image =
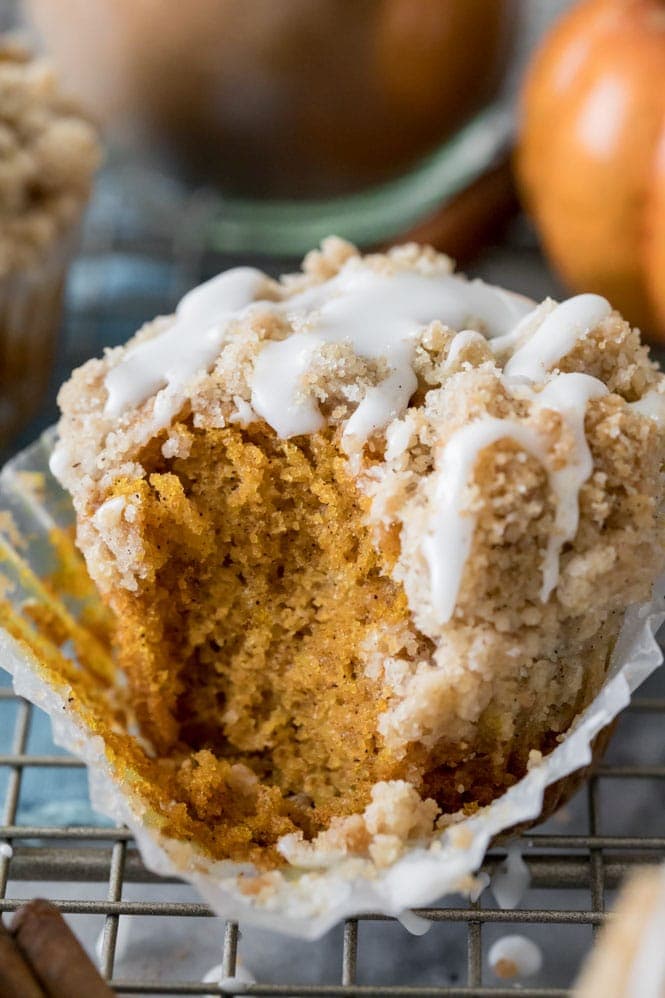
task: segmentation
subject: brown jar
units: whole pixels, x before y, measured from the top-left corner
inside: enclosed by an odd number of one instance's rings
[[[151,152],[158,151],[195,179],[213,181],[226,193],[258,197],[324,197],[360,189],[402,173],[451,134],[496,92],[505,68],[519,0],[188,0],[182,3],[159,0],[28,0],[29,13],[69,84],[97,115],[126,132],[130,121]]]

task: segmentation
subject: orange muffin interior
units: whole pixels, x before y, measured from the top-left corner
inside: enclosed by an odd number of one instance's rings
[[[489,703],[479,717],[475,747],[445,736],[429,744],[415,740],[395,754],[380,733],[379,716],[389,705],[389,693],[367,667],[366,646],[381,629],[409,636],[410,648],[392,647],[393,654],[428,660],[433,644],[417,630],[402,586],[390,573],[401,544],[397,531],[381,533],[368,525],[368,500],[349,473],[348,464],[331,431],[282,441],[265,424],[200,431],[185,420],[177,427],[184,457],[164,458],[162,437],[157,436],[141,454],[142,478],[118,479],[107,498],[132,499],[142,542],[142,576],[139,590],[118,589],[110,599],[118,622],[114,642],[121,669],[127,676],[140,727],[158,752],[149,776],[159,808],[166,812],[174,834],[183,837],[190,825],[216,856],[258,856],[260,861],[279,862],[275,847],[280,836],[299,829],[309,839],[330,827],[331,819],[362,813],[372,799],[372,788],[383,781],[405,780],[447,813],[487,804],[526,772],[529,750],[548,751],[588,698],[590,684],[600,684],[619,619],[613,614],[585,646],[587,682],[575,688],[549,664],[552,706],[546,724],[528,696],[519,710],[517,679],[506,678],[501,701]],[[516,717],[513,734],[504,727],[511,708]]]
[[[387,544],[381,554],[365,524],[366,504],[333,441],[324,433],[292,441],[279,440],[268,428],[189,430],[189,457],[166,462],[157,445],[140,459],[150,471],[142,480],[119,482],[114,495],[139,495],[146,577],[139,593],[115,593],[120,659],[138,696],[137,713],[144,729],[161,753],[180,747],[209,750],[218,758],[246,764],[260,779],[317,811],[316,825],[363,808],[376,781],[398,777],[404,766],[377,742],[377,715],[383,708],[380,686],[365,675],[358,656],[365,637],[380,624],[395,625],[410,620],[403,588],[386,574]]]
[[[598,295],[536,304],[453,274],[449,260],[413,245],[370,257],[333,238],[305,260],[302,273],[275,281],[251,268],[237,268],[187,293],[174,314],[151,321],[128,343],[81,367],[59,393],[62,417],[51,469],[74,499],[78,545],[103,600],[118,618],[114,647],[120,688],[135,709],[125,741],[112,739],[124,773],[141,774],[148,795],[175,838],[196,841],[215,856],[310,867],[335,855],[368,857],[377,866],[390,865],[411,842],[426,843],[462,809],[473,810],[495,799],[559,740],[601,687],[627,605],[645,601],[664,562],[662,466],[665,459],[665,382],[632,328]]]

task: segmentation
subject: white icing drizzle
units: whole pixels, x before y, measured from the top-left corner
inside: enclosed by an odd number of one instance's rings
[[[653,420],[661,428],[665,427],[665,395],[653,389],[648,392],[639,400],[628,404],[632,410]]]
[[[558,581],[560,551],[564,544],[576,535],[579,517],[578,492],[594,468],[583,429],[587,401],[607,393],[607,388],[599,380],[583,374],[561,374],[552,379],[542,391],[530,393],[533,404],[540,409],[553,409],[561,414],[574,440],[574,457],[561,467],[554,467],[549,456],[549,441],[535,428],[513,419],[482,418],[463,427],[452,436],[439,457],[431,526],[422,543],[422,550],[430,572],[432,603],[438,621],[443,624],[450,620],[455,607],[465,564],[469,555],[476,523],[476,517],[463,507],[464,495],[478,457],[484,449],[508,438],[538,460],[547,471],[550,486],[556,501],[555,523],[549,537],[544,559],[540,599],[545,603]]]
[[[346,436],[362,440],[403,412],[416,385],[412,364],[414,342],[419,330],[436,319],[456,330],[474,321],[482,323],[488,337],[505,335],[533,305],[529,300],[476,280],[470,281],[448,274],[424,274],[407,269],[385,274],[352,257],[333,278],[281,301],[260,302],[264,308],[289,319],[296,333],[283,340],[264,343],[252,377],[252,409],[283,437],[312,433],[324,424],[315,399],[303,389],[303,378],[315,354],[325,343],[349,343],[359,357],[386,360],[390,374],[361,400],[346,429]],[[164,332],[136,346],[106,375],[107,400],[104,414],[113,419],[168,387],[170,395],[182,388],[192,376],[210,368],[219,353],[231,321],[240,319],[267,286],[267,276],[252,268],[238,268],[225,273],[188,293],[177,306],[175,322]],[[165,425],[173,413],[158,397],[154,406],[157,421]]]
[[[115,419],[127,410],[143,403],[150,397],[165,388],[178,390],[197,372],[207,369],[218,355],[230,320],[239,317],[266,285],[267,276],[254,268],[238,268],[228,271],[195,288],[186,294],[178,304],[174,323],[162,333],[136,346],[106,375],[105,384],[108,394],[104,415]]]
[[[551,376],[547,373],[585,335],[611,313],[608,301],[596,295],[580,295],[558,305],[538,324],[533,302],[477,280],[471,281],[450,274],[401,269],[383,271],[353,256],[333,278],[276,301],[260,300],[270,287],[267,276],[251,267],[230,270],[188,293],[178,305],[174,322],[162,333],[135,346],[106,376],[107,400],[104,414],[111,419],[155,396],[151,419],[155,431],[169,423],[181,392],[193,377],[211,368],[230,333],[230,327],[257,305],[289,321],[293,332],[284,339],[264,341],[250,378],[251,404],[242,401],[234,421],[245,424],[256,416],[264,419],[283,439],[320,430],[325,421],[307,377],[323,347],[330,344],[348,344],[358,357],[386,364],[387,376],[367,390],[343,428],[342,447],[351,455],[373,433],[390,425],[405,412],[418,383],[412,364],[419,331],[435,320],[456,331],[444,368],[452,368],[465,348],[474,342],[489,342],[495,351],[517,347],[502,373],[509,391],[523,391],[534,406],[559,411],[574,441],[574,458],[559,469],[549,459],[549,443],[535,428],[517,420],[483,418],[457,431],[438,458],[438,478],[431,524],[421,546],[431,577],[432,602],[438,619],[445,624],[453,611],[475,527],[475,517],[463,508],[463,498],[480,451],[508,437],[545,466],[556,503],[555,524],[544,555],[541,599],[546,601],[558,582],[560,548],[577,533],[579,489],[593,470],[584,432],[586,403],[607,391],[599,381],[582,374]],[[658,420],[665,411],[659,397],[647,412]],[[534,391],[533,383],[547,382],[542,391]],[[537,327],[525,342],[530,321]],[[646,399],[634,407],[646,412]]]
[[[229,417],[229,422],[238,424],[242,426],[247,426],[258,419],[249,403],[239,396],[234,396],[233,400],[235,408],[235,412]]]
[[[526,891],[530,883],[531,877],[529,869],[523,858],[520,846],[511,846],[508,850],[505,862],[502,868],[492,877],[491,884],[493,894],[500,908],[506,910],[511,910],[516,908]]]
[[[397,915],[397,919],[406,930],[411,934],[415,936],[422,936],[428,933],[431,929],[433,925],[433,921],[423,917],[410,910],[406,909]]]
[[[225,989],[225,993],[236,994],[241,994],[245,992],[248,985],[257,983],[255,977],[250,970],[238,961],[235,968],[235,972],[233,976],[225,976],[222,964],[217,964],[210,968],[205,974],[202,979],[202,983],[208,983],[220,986]],[[203,998],[214,998],[209,993]]]
[[[100,505],[94,514],[92,518],[95,525],[100,532],[114,528],[120,520],[125,509],[126,501],[124,496],[116,496],[106,500]]]
[[[296,435],[313,433],[322,428],[325,422],[314,397],[302,391],[302,380],[320,346],[318,338],[308,333],[303,332],[293,334],[284,341],[268,344],[259,354],[254,368],[251,407],[258,415],[263,417],[282,439]],[[289,345],[283,349],[273,349],[283,344]]]
[[[485,346],[488,340],[481,334],[474,330],[461,330],[453,339],[450,345],[444,366],[444,370],[449,370],[457,363],[460,355],[466,348],[476,343]]]
[[[482,323],[489,337],[506,333],[533,303],[478,281],[469,281],[447,274],[426,275],[406,270],[384,275],[353,258],[330,280],[293,297],[278,306],[297,329],[306,327],[307,331],[265,345],[256,364],[252,382],[252,407],[283,437],[312,432],[322,425],[315,400],[301,391],[302,377],[318,347],[332,343],[349,343],[358,357],[386,361],[390,371],[380,384],[368,390],[344,428],[343,446],[349,446],[352,438],[360,442],[402,414],[418,384],[412,365],[416,336],[421,329],[436,319],[456,330],[475,320]]]
[[[644,930],[643,936],[631,966],[623,998],[661,998],[665,992],[665,947],[663,943],[663,934],[665,926],[665,865],[655,875],[660,879],[660,893],[654,909],[648,915],[648,922]]]
[[[574,297],[558,305],[544,320],[535,332],[520,349],[515,352],[504,368],[505,375],[509,377],[521,376],[533,381],[542,381],[555,364],[571,350],[577,341],[611,314],[611,307],[605,298],[592,294],[582,294]]]
[[[516,346],[526,334],[526,330],[531,323],[535,321],[547,303],[552,300],[548,299],[534,307],[532,302],[530,302],[531,308],[522,318],[510,331],[503,335],[492,338],[489,342],[489,346],[495,355],[509,351],[513,351]]]
[[[450,620],[455,607],[464,569],[471,547],[476,521],[474,516],[462,508],[463,495],[481,451],[503,439],[511,439],[544,465],[556,502],[555,521],[544,556],[540,600],[545,603],[558,583],[560,553],[563,545],[575,537],[579,520],[579,491],[594,469],[584,430],[585,409],[589,401],[607,393],[606,387],[597,379],[581,374],[563,374],[551,378],[540,393],[524,387],[528,397],[537,408],[556,410],[561,414],[574,440],[574,457],[561,468],[553,468],[548,455],[548,443],[537,431],[519,422],[488,417],[460,429],[447,444],[440,459],[438,480],[431,526],[422,543],[422,552],[429,568],[433,609],[439,623],[444,624]],[[546,380],[550,369],[573,348],[576,342],[610,314],[611,308],[607,300],[597,295],[579,295],[560,304],[547,316],[526,343],[515,352],[504,368],[503,377],[508,385]],[[503,349],[516,342],[533,316],[533,311],[523,317],[514,329],[496,339]]]
[[[532,400],[538,408],[555,410],[562,416],[574,441],[574,457],[559,469],[550,469],[549,474],[550,483],[556,496],[556,509],[554,527],[549,539],[543,567],[543,579],[540,597],[544,603],[558,583],[560,551],[565,543],[574,539],[579,523],[579,491],[593,471],[593,459],[586,440],[585,427],[585,415],[588,402],[608,394],[608,388],[599,380],[581,373],[560,374],[550,381]]]
[[[515,440],[525,450],[544,462],[545,452],[540,437],[536,431],[516,421],[487,417],[463,427],[452,437],[445,447],[438,465],[438,480],[433,502],[432,526],[422,542],[422,550],[429,568],[432,604],[439,623],[447,623],[454,610],[465,564],[469,554],[476,524],[475,516],[463,509],[463,496],[480,452],[491,445],[507,438]]]

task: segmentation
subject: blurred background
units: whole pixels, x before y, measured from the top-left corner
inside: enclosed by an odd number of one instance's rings
[[[21,338],[15,315],[0,306],[0,443],[4,459],[26,445],[57,418],[55,392],[74,366],[131,336],[146,319],[169,312],[187,289],[229,265],[254,262],[273,274],[296,266],[303,253],[332,232],[370,249],[415,237],[453,255],[467,272],[539,299],[592,289],[607,295],[656,345],[665,333],[665,17],[661,0],[307,0],[0,0],[0,32],[12,32],[54,63],[62,85],[100,129],[104,151],[61,299],[53,301],[52,342],[39,348],[48,359],[48,381],[33,379],[34,356],[26,349],[20,370],[7,364],[8,329]],[[465,941],[453,926],[416,940],[394,925],[394,945],[386,946],[386,927],[371,925],[364,939],[364,981],[431,985],[465,980]],[[219,954],[219,926],[197,918],[194,936],[173,918],[156,933],[152,920],[136,918],[123,943],[123,973],[154,973],[176,964],[183,977],[197,974]],[[289,981],[296,962],[304,980],[315,983],[330,974],[339,954],[340,930],[319,944],[287,943],[259,932],[248,932],[243,951],[259,980]],[[83,772],[62,771],[58,801],[43,773],[30,773],[21,796],[18,821],[36,824],[92,823]],[[662,834],[663,784],[637,780],[623,788],[622,807],[609,795],[601,802],[598,820],[612,834]],[[590,926],[569,925],[554,939],[546,926],[531,927],[548,955],[537,984],[568,987],[591,938]],[[654,714],[624,719],[609,756],[616,765],[637,757],[645,765],[662,757],[662,719]],[[586,799],[580,798],[548,827],[578,831],[590,822]],[[537,908],[584,905],[574,892],[532,891],[527,903]],[[29,751],[52,752],[48,727],[40,716],[33,725]],[[0,242],[10,213],[2,198],[3,145],[0,140]],[[90,948],[99,925],[88,918],[76,926]],[[82,885],[56,884],[56,896],[81,896]],[[190,897],[187,888],[170,885],[169,899]],[[146,897],[148,891],[130,884],[125,896]],[[662,680],[654,680],[649,691],[663,697]],[[14,894],[31,892],[32,884],[16,884]],[[0,139],[4,113],[0,87]]]
[[[56,418],[55,389],[74,366],[108,346],[123,342],[145,320],[170,310],[186,289],[228,265],[253,261],[273,273],[296,265],[304,253],[331,232],[371,249],[414,238],[452,255],[465,270],[537,298],[582,290],[603,293],[654,343],[665,337],[665,20],[662,0],[330,0],[192,0],[182,4],[153,0],[0,0],[0,29],[50,61],[58,75],[60,88],[99,129],[104,152],[64,287],[64,312],[39,351],[48,360],[49,380],[37,380],[29,349],[10,365],[6,340],[24,335],[10,303],[3,308],[0,266],[0,446],[5,457]],[[0,234],[12,216],[0,182]],[[22,193],[30,202],[35,177]]]
[[[170,310],[185,290],[226,266],[252,260],[271,272],[295,266],[304,253],[332,231],[370,249],[409,237],[431,242],[477,273],[538,297],[559,288],[536,254],[532,232],[520,221],[510,161],[516,133],[518,95],[524,69],[541,35],[567,5],[565,0],[305,0],[195,0],[166,6],[157,0],[0,0],[0,31],[11,32],[54,63],[62,87],[101,128],[105,153],[85,217],[78,251],[68,272],[63,310],[48,388],[36,384],[19,416],[0,429],[6,457],[56,418],[55,392],[70,370],[105,347],[125,341],[145,319]],[[0,364],[0,386],[8,397],[15,389],[16,371],[3,377]]]

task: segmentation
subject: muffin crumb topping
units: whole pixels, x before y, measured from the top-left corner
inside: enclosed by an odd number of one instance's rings
[[[453,274],[449,259],[414,245],[367,257],[333,238],[305,260],[303,272],[274,281],[252,268],[230,271],[186,295],[174,315],[150,322],[128,344],[84,365],[60,391],[63,414],[52,469],[75,500],[78,540],[93,579],[119,619],[118,655],[130,683],[143,733],[156,745],[178,805],[168,813],[174,828],[198,827],[213,856],[267,854],[300,865],[321,865],[341,853],[370,856],[378,866],[392,863],[408,843],[425,842],[459,810],[470,813],[497,797],[555,744],[601,687],[627,604],[645,600],[665,562],[662,406],[665,381],[632,328],[596,294],[540,304]],[[257,779],[240,794],[231,789],[240,771]]]
[[[100,148],[95,129],[76,104],[61,94],[55,74],[45,60],[34,58],[20,45],[6,37],[0,39],[0,274],[26,264],[76,218],[88,196],[92,177],[100,161]]]

